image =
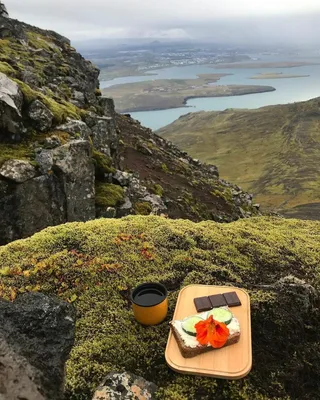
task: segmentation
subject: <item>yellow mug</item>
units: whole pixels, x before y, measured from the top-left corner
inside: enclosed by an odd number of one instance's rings
[[[145,283],[136,287],[133,291],[131,297],[132,302],[132,306],[135,318],[138,322],[144,325],[155,325],[160,323],[166,318],[168,310],[168,305],[167,290],[163,284],[157,283]]]

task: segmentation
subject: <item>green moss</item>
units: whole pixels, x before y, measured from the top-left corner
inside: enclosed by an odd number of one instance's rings
[[[93,150],[92,154],[93,162],[94,160],[96,178],[99,179],[103,179],[105,174],[111,173],[115,172],[115,170],[112,166],[112,159],[99,151]]]
[[[219,197],[225,200],[225,201],[231,203],[233,199],[232,194],[230,189],[220,188],[222,189],[215,189],[211,191],[211,194],[215,197]]]
[[[74,303],[78,312],[76,342],[67,365],[67,400],[86,400],[91,398],[94,390],[106,374],[113,370],[129,370],[154,382],[159,386],[158,396],[160,400],[176,399],[263,400],[318,399],[320,377],[319,316],[319,302],[306,288],[290,286],[273,286],[283,277],[293,275],[304,280],[315,288],[317,294],[320,289],[320,223],[272,218],[254,218],[223,225],[212,222],[193,223],[186,220],[173,220],[152,216],[132,216],[121,219],[101,219],[83,223],[74,223],[48,228],[28,239],[17,241],[0,248],[0,296],[11,300],[18,292],[37,290],[57,295],[66,300],[77,297]],[[164,354],[169,330],[168,323],[172,318],[178,294],[182,287],[193,283],[238,286],[250,291],[251,303],[252,337],[254,362],[252,372],[244,379],[233,381],[183,375],[172,372],[165,362]],[[135,322],[128,299],[131,289],[142,282],[160,281],[169,288],[169,315],[161,325],[144,327]]]
[[[159,184],[155,184],[151,186],[150,189],[154,194],[161,196],[163,196],[163,193],[164,191],[161,185]]]
[[[6,161],[12,159],[29,160],[34,158],[34,152],[32,148],[27,144],[22,143],[13,145],[8,144],[0,143],[0,167]]]
[[[45,36],[33,31],[29,31],[28,33],[27,31],[28,42],[29,46],[30,46],[36,49],[43,49],[49,52],[54,52],[62,57],[61,52],[55,44],[53,38],[51,41],[49,35]]]
[[[99,207],[113,207],[123,203],[124,199],[124,191],[122,187],[118,185],[98,182],[96,182],[96,195],[95,197],[96,201],[96,205]]]
[[[59,88],[63,94],[64,94],[66,98],[71,98],[72,94],[72,92],[70,88],[67,84],[63,82],[59,86]]]
[[[98,88],[96,89],[95,90],[95,94],[97,97],[102,96],[102,93],[100,89]]]
[[[6,62],[0,62],[0,72],[5,74],[9,76],[16,76],[17,74],[17,72]]]
[[[148,202],[137,202],[134,207],[136,214],[141,215],[149,215],[152,211],[152,207],[150,203]]]
[[[60,124],[66,121],[67,117],[74,119],[80,119],[80,111],[77,107],[70,103],[63,100],[59,103],[53,99],[47,96],[40,92],[33,90],[30,86],[23,82],[17,79],[14,79],[19,85],[24,97],[24,99],[29,105],[33,101],[37,99],[41,100],[50,110],[54,116],[55,123]]]
[[[169,173],[169,169],[165,163],[162,163],[161,168],[165,173]]]

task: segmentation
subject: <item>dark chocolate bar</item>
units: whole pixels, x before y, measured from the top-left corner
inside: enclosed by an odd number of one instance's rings
[[[228,306],[231,307],[236,306],[240,306],[241,304],[241,302],[236,292],[227,292],[229,293],[224,293],[223,295],[226,301]]]
[[[218,308],[216,307],[226,306],[227,304],[226,300],[222,294],[215,294],[217,295],[213,295],[209,296],[209,298],[212,308]]]
[[[197,310],[197,312],[207,311],[211,309],[212,307],[211,303],[208,297],[206,296],[204,297],[194,298],[194,303]]]

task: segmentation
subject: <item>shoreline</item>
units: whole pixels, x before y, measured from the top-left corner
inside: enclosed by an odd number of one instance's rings
[[[210,94],[211,95],[201,95],[189,96],[185,97],[182,103],[178,105],[169,107],[157,107],[149,108],[149,109],[137,107],[136,109],[126,109],[122,110],[116,109],[116,111],[122,114],[127,114],[139,112],[144,112],[161,111],[180,108],[193,108],[193,106],[186,105],[188,101],[193,99],[210,98],[226,97],[239,96],[243,96],[253,94],[259,94],[276,91],[276,88],[270,86],[266,86],[264,90],[251,92],[253,91],[244,93],[230,94],[218,95],[214,96]]]

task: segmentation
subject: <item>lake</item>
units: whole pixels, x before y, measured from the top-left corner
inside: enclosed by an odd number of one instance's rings
[[[155,75],[147,76],[134,76],[118,78],[111,81],[101,82],[101,88],[109,87],[116,84],[120,84],[144,81],[155,79],[175,79],[196,78],[198,74],[215,73],[224,73],[233,74],[223,77],[215,85],[241,84],[262,85],[273,86],[277,91],[249,95],[211,98],[202,98],[190,99],[187,103],[187,107],[155,111],[135,112],[131,113],[132,117],[138,120],[145,126],[155,130],[173,122],[181,116],[190,112],[205,111],[217,111],[224,110],[228,108],[247,108],[251,109],[269,105],[280,104],[307,100],[316,97],[320,96],[320,65],[316,65],[288,68],[253,68],[247,69],[213,68],[208,66],[198,65],[193,66],[175,67],[152,71]],[[279,72],[284,74],[301,75],[310,75],[309,77],[280,79],[249,79],[253,76],[265,72]],[[269,58],[262,61],[275,61],[277,60]],[[312,60],[316,63],[320,60]],[[288,61],[288,57],[284,60]]]

